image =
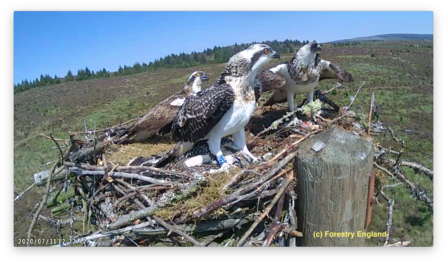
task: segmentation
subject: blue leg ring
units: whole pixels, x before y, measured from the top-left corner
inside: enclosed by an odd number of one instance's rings
[[[221,167],[224,163],[228,163],[227,162],[224,156],[222,155],[217,155],[216,157],[217,161]]]

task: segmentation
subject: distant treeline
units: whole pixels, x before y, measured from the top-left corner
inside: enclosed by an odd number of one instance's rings
[[[175,54],[171,54],[164,57],[148,63],[136,63],[132,66],[120,66],[116,72],[108,72],[105,68],[97,71],[91,70],[87,67],[84,69],[79,69],[76,75],[69,69],[66,76],[62,78],[57,76],[52,77],[48,74],[42,75],[34,80],[22,80],[22,82],[14,85],[14,93],[21,92],[33,88],[73,81],[78,81],[99,78],[105,78],[113,76],[121,76],[156,70],[162,68],[186,68],[209,63],[224,63],[228,61],[230,57],[240,51],[249,47],[253,43],[235,44],[231,46],[221,47],[217,46],[203,50],[203,52],[193,52],[189,54],[185,53]],[[267,41],[263,42],[271,47],[280,53],[294,53],[303,45],[309,43],[309,41],[290,40],[286,39],[285,41]],[[352,43],[334,43],[334,46],[357,45],[361,43],[354,42]]]
[[[366,42],[360,43],[362,42],[335,42],[333,43],[332,43],[334,47],[341,46],[351,46],[366,45]]]

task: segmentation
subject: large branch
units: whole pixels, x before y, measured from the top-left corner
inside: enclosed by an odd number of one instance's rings
[[[270,228],[269,233],[265,240],[263,244],[263,247],[269,247],[272,241],[273,241],[277,234],[281,232],[287,224],[275,223],[273,223]]]
[[[14,198],[14,202],[21,198],[22,196],[30,190],[37,184],[35,183],[34,183],[30,185],[27,189],[20,193]]]
[[[123,178],[140,180],[154,184],[161,185],[184,185],[177,182],[150,178],[152,177],[136,174],[127,173],[121,172],[111,172],[109,175],[113,178]],[[97,175],[103,176],[107,174],[109,174],[105,171],[97,171],[81,170],[75,167],[73,167],[69,169],[69,170],[79,176],[84,175],[99,176]]]
[[[420,164],[406,161],[402,161],[400,164],[404,166],[407,166],[413,168],[415,172],[420,173],[422,173],[426,175],[429,179],[433,180],[433,176],[434,172],[429,169],[425,167]]]
[[[411,193],[415,195],[417,199],[418,199],[428,205],[431,210],[433,210],[433,202],[427,193],[427,190],[418,185],[416,185],[405,177],[405,175],[400,170],[395,167],[392,167],[392,173],[395,176],[404,183]],[[389,175],[391,174],[391,172],[389,171],[385,168],[375,163],[374,162],[375,167],[383,171]],[[386,163],[389,165],[393,165],[394,160],[388,160]]]
[[[265,210],[256,220],[248,230],[239,241],[236,246],[243,246],[246,240],[250,235],[259,223],[268,215],[270,211],[273,207],[278,201],[283,194],[290,183],[292,182],[293,178],[293,172],[290,172],[283,182],[281,187],[269,205]]]
[[[390,235],[392,223],[393,212],[394,200],[390,199],[381,189],[379,192],[387,202],[388,204],[388,220],[386,226],[386,235],[385,242],[384,246],[386,246],[388,243]]]
[[[288,196],[289,202],[288,211],[290,220],[291,230],[296,231],[296,230],[298,226],[298,221],[295,209],[295,199],[294,199],[296,195],[294,191],[293,190],[288,192]],[[296,238],[293,236],[291,236],[290,239],[289,246],[292,247],[296,247]]]
[[[96,233],[83,237],[81,237],[74,239],[70,242],[66,242],[59,245],[54,245],[57,247],[64,247],[87,242],[95,240],[100,238],[109,237],[114,235],[118,235],[127,232],[132,231],[136,229],[146,227],[150,225],[149,221],[135,225],[123,228],[103,233]]]
[[[143,172],[150,175],[159,176],[170,176],[177,177],[185,179],[189,179],[192,177],[189,175],[169,170],[166,170],[158,168],[145,166],[116,166],[113,170],[118,172],[135,173],[141,173]],[[109,167],[91,165],[83,163],[64,162],[65,167],[76,167],[81,169],[97,171],[104,171],[109,170]]]
[[[254,220],[252,215],[250,215],[240,219],[234,219],[232,218],[228,219],[212,220],[200,221],[196,224],[186,224],[178,225],[177,228],[185,232],[192,232],[197,233],[210,232],[221,231],[226,229],[230,229],[235,227],[239,227],[249,222]],[[147,228],[142,228],[134,231],[136,235],[145,237],[150,236],[164,234],[170,231],[165,228],[153,228],[145,227]]]
[[[78,150],[75,152],[69,153],[68,157],[67,155],[68,160],[69,160],[74,163],[79,163],[83,162],[96,155],[102,153],[105,148],[112,143],[110,141],[106,141],[104,142],[99,142],[99,143],[94,145],[94,146],[82,148]]]
[[[56,163],[53,167],[49,178],[47,181],[45,191],[39,206],[33,218],[27,233],[27,239],[30,240],[32,235],[32,232],[34,228],[34,226],[45,204],[46,204],[49,193],[51,178],[54,174],[56,168],[59,163]]]
[[[296,149],[301,142],[305,140],[311,136],[321,132],[323,131],[323,129],[319,129],[309,133],[303,137],[293,143],[289,145],[286,145],[283,150],[282,150],[271,159],[267,162],[257,166],[254,170],[259,171],[271,168],[273,166],[279,162],[276,161],[286,155],[288,156],[283,159],[291,158],[295,157],[297,151]],[[290,160],[286,162],[288,163],[291,159]]]
[[[364,86],[365,82],[363,82],[358,89],[354,97],[351,102],[347,107],[345,110],[348,111],[350,107],[351,107],[355,100],[362,87]]]
[[[187,240],[189,241],[196,246],[202,247],[205,246],[201,243],[200,243],[192,237],[182,231],[175,226],[172,226],[170,225],[160,218],[154,215],[154,216],[151,217],[158,222],[156,223],[158,223],[167,229],[171,232],[173,232],[183,237]]]

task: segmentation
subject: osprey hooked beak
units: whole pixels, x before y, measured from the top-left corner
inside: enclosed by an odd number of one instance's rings
[[[280,58],[280,54],[277,52],[273,50],[273,58],[278,58],[279,59]]]
[[[315,52],[319,53],[320,49],[321,50],[321,46],[315,41],[315,40],[311,42],[311,46],[310,48],[311,52]],[[318,47],[320,46],[320,48]]]
[[[207,75],[206,73],[201,76],[201,80],[206,81],[210,80],[209,79],[208,73]]]

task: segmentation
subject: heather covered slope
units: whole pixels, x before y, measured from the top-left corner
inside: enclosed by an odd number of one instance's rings
[[[68,82],[24,91],[14,95],[14,189],[16,194],[32,183],[32,174],[48,168],[42,165],[59,158],[52,141],[43,138],[41,134],[51,134],[58,138],[68,138],[67,131],[82,131],[84,119],[89,129],[98,129],[144,115],[149,108],[163,99],[181,89],[190,73],[195,70],[203,70],[210,75],[210,84],[215,80],[224,67],[224,63],[183,68],[162,69],[130,75],[107,78]],[[405,160],[420,162],[426,167],[433,168],[433,50],[429,41],[411,41],[401,42],[389,41],[380,43],[370,43],[352,46],[334,46],[330,44],[324,45],[321,57],[335,62],[353,74],[356,82],[344,84],[346,89],[332,93],[329,97],[340,105],[347,105],[361,83],[365,82],[364,88],[356,100],[356,105],[362,105],[361,111],[367,112],[372,91],[375,95],[377,104],[381,103],[380,120],[394,130],[396,134],[407,142],[404,156]],[[395,230],[392,238],[407,240],[411,237],[414,245],[431,245],[433,221],[430,212],[412,198],[404,186],[389,190],[388,195],[397,200],[394,209]],[[29,214],[40,196],[35,193],[43,189],[34,189],[15,204],[14,216],[15,224],[15,238],[24,236],[30,221]],[[382,230],[387,217],[386,207],[375,206],[372,227],[376,231]],[[415,174],[410,170],[405,172],[408,178],[432,191],[433,187],[432,181]],[[389,136],[379,136],[375,138],[383,145],[398,147]],[[320,83],[319,89],[328,90],[334,83],[329,81]],[[281,62],[288,60],[293,54],[282,54]],[[36,229],[45,229],[45,224],[39,222]],[[268,98],[270,94],[263,94],[263,98]],[[42,233],[53,237],[54,233]],[[271,65],[279,62],[272,60]],[[300,101],[305,97],[300,97],[296,100]]]

